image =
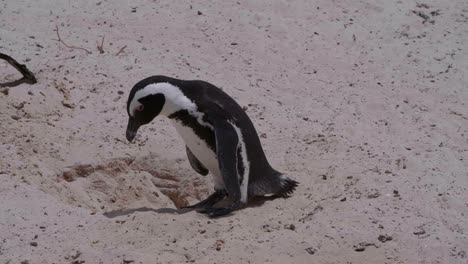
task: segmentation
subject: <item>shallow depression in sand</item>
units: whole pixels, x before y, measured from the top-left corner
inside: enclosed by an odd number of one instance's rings
[[[164,166],[162,161],[150,156],[135,158],[118,158],[95,164],[78,164],[67,167],[58,175],[58,185],[56,190],[59,194],[60,199],[75,206],[88,208],[97,211],[106,212],[119,210],[145,208],[180,207],[184,206],[203,197],[207,191],[204,181],[201,177],[189,171],[182,169],[168,169]]]

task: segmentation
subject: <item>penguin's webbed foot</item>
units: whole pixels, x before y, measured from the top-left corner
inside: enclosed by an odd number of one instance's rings
[[[211,218],[213,218],[223,216],[231,213],[239,208],[240,208],[241,204],[240,201],[238,202],[236,202],[230,206],[226,207],[222,207],[216,208],[218,207],[205,208],[202,210],[197,210],[197,212],[201,213],[206,214]]]
[[[223,199],[228,195],[226,191],[224,190],[217,190],[207,198],[205,200],[201,201],[200,202],[193,205],[181,207],[181,209],[197,209],[197,212],[204,212],[205,209],[208,209]]]
[[[232,208],[228,207],[223,207],[221,208],[210,208],[203,211],[204,212],[198,211],[201,213],[207,214],[209,216],[207,217],[213,218],[223,216],[229,214],[234,211]]]

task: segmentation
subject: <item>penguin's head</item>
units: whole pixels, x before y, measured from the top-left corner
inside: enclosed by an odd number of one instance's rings
[[[169,116],[176,112],[184,109],[188,110],[196,108],[195,104],[184,95],[181,88],[184,85],[182,81],[163,76],[153,76],[142,80],[135,84],[129,95],[127,103],[127,110],[129,118],[126,134],[127,139],[131,142],[135,137],[140,126],[150,123],[156,116],[161,115]]]
[[[151,88],[151,84],[143,83],[141,81],[132,88],[127,103],[127,110],[129,118],[126,133],[126,137],[129,142],[133,141],[140,126],[150,123],[154,118],[160,114],[165,104],[166,99],[163,93],[149,88]]]
[[[128,108],[129,119],[126,132],[126,137],[130,142],[133,141],[140,126],[150,123],[161,111],[164,105],[165,101],[165,96],[160,93],[155,94],[150,94],[145,96],[138,99],[132,104],[129,105]]]

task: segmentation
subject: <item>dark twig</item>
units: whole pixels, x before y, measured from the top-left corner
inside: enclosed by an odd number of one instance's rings
[[[18,63],[16,60],[6,54],[0,53],[0,59],[4,60],[11,65],[23,75],[23,78],[22,78],[18,80],[4,83],[0,83],[0,87],[14,87],[19,85],[23,83],[32,84],[38,83],[33,73],[23,64]]]
[[[102,39],[101,44],[97,46],[98,49],[101,55],[102,54],[104,53],[103,47],[105,35],[104,37],[103,35]]]
[[[58,41],[62,43],[62,44],[68,48],[73,49],[78,49],[86,51],[89,54],[93,53],[92,52],[84,48],[80,47],[78,47],[66,44],[61,38],[59,33],[59,29],[57,25],[56,28],[56,32],[58,39]]]
[[[116,56],[120,55],[121,52],[123,52],[123,50],[128,46],[126,45],[124,46],[115,54]]]

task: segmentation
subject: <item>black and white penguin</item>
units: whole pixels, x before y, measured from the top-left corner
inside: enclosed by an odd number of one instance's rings
[[[189,161],[194,170],[202,175],[207,175],[209,171],[213,176],[215,192],[206,199],[186,208],[195,208],[198,212],[208,214],[211,218],[227,214],[238,209],[252,197],[271,195],[282,197],[286,197],[294,191],[298,183],[272,168],[268,162],[253,124],[243,109],[228,95],[217,87],[207,82],[198,80],[181,80],[163,76],[153,76],[140,81],[132,88],[127,101],[127,108],[129,119],[126,134],[127,139],[131,142],[135,137],[140,126],[150,123],[156,116],[163,115],[169,118],[186,144],[186,150]],[[225,207],[214,207],[214,205],[228,196],[233,200],[231,204]]]

